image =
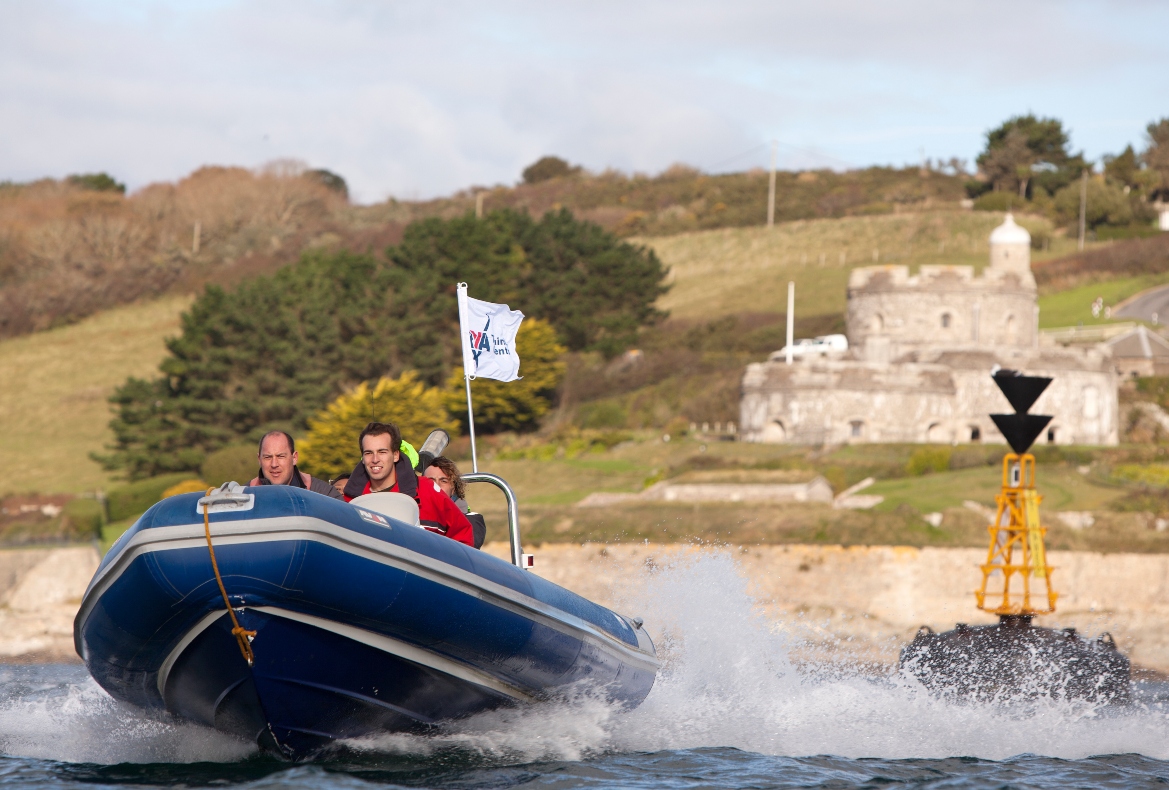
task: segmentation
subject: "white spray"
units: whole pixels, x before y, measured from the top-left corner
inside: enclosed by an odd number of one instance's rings
[[[796,646],[760,614],[729,551],[688,555],[674,564],[648,571],[630,593],[656,635],[664,666],[652,692],[640,707],[628,712],[585,695],[570,702],[488,712],[454,724],[436,736],[387,735],[349,743],[358,750],[421,756],[451,751],[480,755],[491,761],[518,763],[544,759],[575,760],[602,753],[721,747],[785,756],[829,754],[855,758],[939,758],[963,755],[997,760],[1022,753],[1073,759],[1099,754],[1138,753],[1160,759],[1169,759],[1169,714],[1157,705],[1110,711],[1079,703],[1040,701],[1012,707],[951,704],[935,699],[913,681],[896,675],[877,678],[859,668],[841,669],[840,663],[796,666],[790,658]],[[200,727],[162,722],[114,702],[90,680],[60,692],[13,695],[0,704],[0,750],[9,755],[92,762],[145,762],[234,761],[255,751],[230,737]]]

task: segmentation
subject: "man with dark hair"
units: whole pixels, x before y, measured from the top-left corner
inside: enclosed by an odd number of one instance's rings
[[[248,485],[288,485],[309,490],[332,498],[343,499],[342,494],[325,481],[315,479],[306,473],[300,472],[297,466],[298,460],[294,439],[286,432],[277,430],[266,433],[260,440],[258,454],[260,466],[259,475],[251,481]]]
[[[399,429],[391,423],[368,423],[358,438],[363,460],[354,469],[344,489],[345,500],[349,501],[364,494],[384,492],[403,493],[415,499],[419,507],[419,519],[424,528],[470,546],[474,546],[474,537],[471,524],[450,498],[444,494],[434,482],[427,478],[419,479],[414,472],[412,463],[401,451],[402,438]]]

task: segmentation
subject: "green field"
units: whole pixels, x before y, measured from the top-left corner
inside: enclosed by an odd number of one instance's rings
[[[1066,327],[1080,325],[1099,325],[1124,320],[1106,318],[1103,313],[1097,317],[1092,316],[1091,305],[1095,299],[1102,298],[1106,306],[1114,306],[1147,289],[1169,282],[1169,274],[1116,279],[1097,283],[1051,294],[1041,295],[1039,299],[1040,313],[1040,328]]]
[[[880,481],[865,490],[865,494],[881,495],[886,499],[877,509],[889,512],[902,505],[909,505],[921,513],[938,512],[962,506],[967,500],[993,508],[1001,482],[1000,470],[994,466],[977,468]],[[1104,487],[1094,484],[1070,466],[1057,465],[1049,467],[1040,466],[1038,473],[1038,484],[1044,498],[1043,507],[1048,510],[1067,511],[1091,511],[1101,509],[1125,494],[1124,489]]]
[[[715,230],[639,240],[655,248],[671,271],[672,289],[660,304],[682,319],[707,320],[748,312],[784,312],[788,279],[797,282],[797,315],[822,315],[842,312],[849,270],[872,263],[874,249],[880,262],[984,265],[987,255],[987,235],[1002,219],[997,213],[940,211],[782,223],[771,229],[761,227]],[[88,456],[110,442],[108,396],[128,375],[151,377],[164,353],[163,338],[177,331],[179,315],[190,299],[170,298],[108,311],[71,326],[0,342],[0,434],[4,437],[0,459],[0,495],[20,491],[78,492],[108,487],[113,480]],[[697,449],[688,445],[643,441],[598,455],[547,463],[516,461],[495,462],[530,504],[545,507],[569,506],[591,491],[636,491],[643,482]],[[1130,278],[1041,297],[1043,326],[1063,326],[1091,322],[1089,303],[1099,295],[1110,305],[1161,280]],[[708,455],[733,454],[737,463],[769,462],[790,450],[715,442]],[[1066,253],[1073,242],[1053,236],[1051,249],[1035,258]],[[1025,218],[1020,221],[1036,232],[1051,233],[1047,220]]]
[[[814,449],[722,442],[705,444],[698,438],[676,438],[668,443],[644,433],[638,439],[597,455],[541,461],[481,459],[481,467],[507,479],[518,492],[523,536],[528,543],[637,541],[731,543],[819,543],[855,545],[986,546],[988,517],[965,506],[967,500],[992,510],[1002,480],[998,461],[1006,446],[971,446],[953,451],[979,455],[986,460],[975,467],[907,477],[905,464],[915,448],[896,445],[861,445],[817,453]],[[863,492],[886,497],[875,509],[861,511],[839,510],[820,504],[672,503],[636,500],[601,508],[578,508],[574,504],[593,491],[637,491],[662,476],[672,477],[696,465],[725,470],[716,474],[751,475],[750,469],[803,469],[805,474],[823,474],[832,480],[836,491],[872,473],[880,480]],[[1151,515],[1116,508],[1134,489],[1106,484],[1081,472],[1079,461],[1049,460],[1038,464],[1038,481],[1050,547],[1075,550],[1157,552],[1169,551],[1169,534],[1150,529]],[[472,486],[467,499],[488,517],[490,540],[507,540],[505,500],[489,486]],[[1071,530],[1054,516],[1061,511],[1093,511],[1097,523],[1088,530]],[[945,514],[941,527],[930,526],[922,516],[935,512]],[[1072,451],[1078,457],[1091,450],[1086,448]]]
[[[608,450],[542,460],[498,458],[506,443],[498,437],[484,437],[479,468],[502,476],[518,495],[523,538],[527,546],[548,542],[611,542],[630,541],[726,543],[812,543],[852,545],[985,546],[987,515],[965,506],[968,501],[993,510],[1001,479],[999,460],[1006,447],[973,445],[953,449],[953,458],[975,466],[921,475],[908,475],[909,460],[918,448],[911,445],[860,445],[824,451],[815,448],[705,441],[700,437],[672,437],[668,443],[658,434],[642,431]],[[1098,551],[1169,552],[1169,533],[1151,528],[1156,511],[1169,507],[1169,499],[1147,498],[1135,508],[1127,506],[1138,487],[1115,483],[1106,471],[1082,472],[1085,457],[1095,453],[1105,469],[1142,456],[1140,448],[1072,448],[1044,454],[1037,468],[1043,515],[1051,548]],[[579,501],[597,491],[637,493],[657,480],[740,479],[808,477],[822,473],[837,491],[870,475],[879,478],[865,493],[882,495],[886,500],[872,510],[838,510],[826,504],[671,503],[648,500],[631,500],[604,507],[578,508]],[[506,503],[500,491],[486,484],[470,486],[467,499],[488,518],[490,540],[507,541]],[[1097,521],[1089,530],[1073,530],[1060,523],[1056,512],[1092,511]],[[102,545],[109,546],[134,520],[132,516],[102,529]],[[936,512],[944,515],[941,525],[931,526],[922,516]],[[469,469],[470,461],[455,454],[463,469]]]
[[[842,312],[849,270],[872,262],[874,249],[882,262],[966,264],[981,267],[987,258],[987,235],[1002,219],[997,213],[938,211],[932,212],[782,223],[771,229],[756,227],[707,231],[640,240],[656,249],[671,270],[672,289],[660,303],[676,317],[703,320],[745,312],[784,312],[788,279],[797,282],[797,314],[820,315]],[[128,375],[151,376],[164,353],[163,338],[177,330],[179,313],[190,303],[188,298],[172,298],[111,310],[77,324],[0,343],[0,430],[5,438],[0,463],[0,494],[20,491],[77,492],[108,486],[110,479],[89,456],[109,442],[107,397]],[[1041,319],[1045,326],[1069,325],[1080,321],[1088,303],[1101,294],[1110,305],[1153,283],[1142,279],[1127,279],[1042,297]],[[1046,220],[1023,219],[1034,231],[1050,231]],[[1050,254],[1062,253],[1071,242],[1056,238]],[[591,480],[594,473],[582,468],[579,480]],[[536,496],[562,496],[552,490]]]
[[[0,342],[0,448],[0,495],[30,491],[76,493],[105,488],[111,479],[88,454],[102,450],[110,440],[108,396],[129,376],[152,377],[165,353],[163,338],[177,333],[180,314],[191,301],[187,297],[172,297],[148,303],[109,310],[73,325]]]

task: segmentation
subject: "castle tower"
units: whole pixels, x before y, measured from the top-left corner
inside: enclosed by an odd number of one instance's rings
[[[989,237],[990,253],[990,265],[992,269],[1022,273],[1030,273],[1030,259],[1031,237],[1028,231],[1015,223],[1012,214],[1008,212],[1002,224],[994,229]]]

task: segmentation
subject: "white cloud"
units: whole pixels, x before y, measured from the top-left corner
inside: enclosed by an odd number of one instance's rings
[[[987,128],[1026,110],[1061,118],[1073,131],[1073,142],[1094,156],[1140,141],[1145,122],[1168,113],[1163,75],[1169,8],[1155,3],[956,2],[832,0],[815,3],[651,1],[641,3],[423,2],[108,2],[0,0],[0,180],[106,169],[133,186],[179,177],[204,163],[256,165],[277,157],[296,157],[341,173],[361,200],[442,194],[472,184],[513,182],[524,165],[549,152],[591,167],[654,171],[680,160],[707,167],[776,137],[784,141],[780,161],[788,166],[902,163],[926,156],[973,158]],[[766,164],[766,145],[734,167]]]

